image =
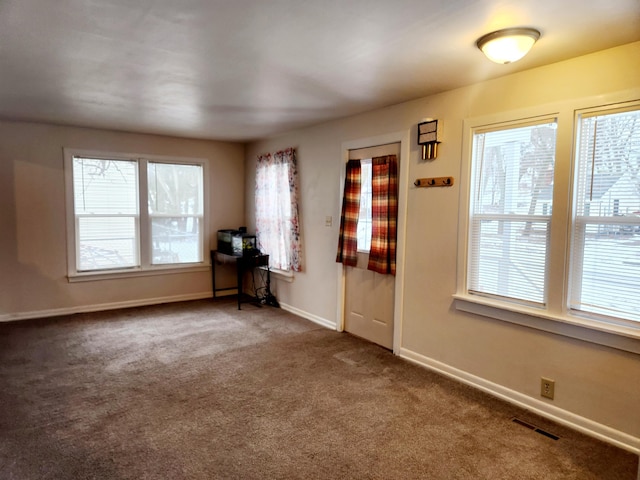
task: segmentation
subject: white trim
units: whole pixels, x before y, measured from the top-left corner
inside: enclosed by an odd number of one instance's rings
[[[276,279],[289,283],[292,283],[294,280],[294,275],[293,271],[289,271],[277,269],[269,267],[270,274],[275,276]],[[261,267],[259,268],[265,269],[265,267]]]
[[[640,456],[640,439],[620,431],[523,394],[433,359],[403,348],[399,354],[401,358],[475,388],[519,407],[524,408],[560,424],[628,451]]]
[[[174,265],[164,267],[160,266],[151,268],[147,270],[136,269],[126,270],[117,270],[83,273],[81,272],[68,277],[69,283],[93,281],[101,280],[149,276],[175,274],[202,272],[211,271],[211,266],[208,262],[201,264],[185,264],[184,266]]]
[[[337,330],[336,323],[326,319],[302,310],[292,306],[285,303],[280,302],[281,309],[294,314],[300,317],[311,321],[323,327],[333,330]]]
[[[552,314],[542,308],[528,307],[526,305],[508,304],[490,298],[474,295],[454,294],[455,308],[458,310],[508,322],[597,344],[606,346],[633,353],[640,354],[640,329],[613,324],[608,324],[602,321],[579,318],[569,315],[562,315]]]
[[[582,121],[585,117],[602,116],[625,112],[640,112],[640,99],[636,98],[632,101],[624,101],[575,109],[573,119],[573,141],[570,189],[569,220],[566,225],[567,231],[568,245],[565,262],[566,266],[564,280],[566,287],[566,296],[563,306],[568,313],[573,313],[595,324],[601,323],[606,326],[608,322],[622,325],[627,324],[636,329],[636,338],[640,339],[640,323],[637,315],[627,311],[616,318],[615,312],[599,306],[592,305],[582,310],[573,305],[573,299],[581,305],[582,276],[586,238],[584,234],[588,225],[636,225],[640,224],[640,220],[630,216],[600,217],[602,216],[579,215],[578,207],[582,177],[580,165],[583,159],[580,145],[583,125]],[[582,235],[577,234],[577,230],[581,230]]]
[[[344,331],[345,319],[344,317],[346,288],[346,270],[342,264],[338,264],[337,298],[336,325],[336,329],[339,333]],[[395,331],[394,334],[395,337]]]
[[[205,299],[212,298],[212,293],[209,291],[199,293],[150,298],[100,304],[84,305],[80,306],[25,312],[4,314],[0,315],[0,322],[6,322],[59,316],[119,309],[160,304]]]
[[[396,263],[395,289],[394,298],[394,319],[393,352],[398,355],[402,344],[402,324],[404,304],[404,287],[405,277],[404,273],[407,213],[410,160],[410,145],[411,129],[355,140],[342,142],[342,157],[340,161],[340,184],[339,193],[340,197],[339,204],[341,209],[345,178],[345,165],[349,159],[349,150],[351,150],[392,143],[400,143],[399,173],[398,182],[398,207],[397,230]],[[336,318],[336,331],[344,331],[345,281],[345,270],[342,264],[338,264],[337,285],[338,296]]]
[[[570,242],[572,227],[571,217],[573,209],[572,200],[574,180],[575,115],[580,112],[605,110],[607,106],[631,105],[637,103],[640,95],[640,87],[601,96],[561,101],[514,111],[502,112],[490,115],[465,119],[463,123],[461,161],[456,281],[457,287],[455,297],[458,309],[518,324],[636,353],[640,352],[640,329],[633,324],[622,319],[608,319],[592,315],[573,315],[567,306],[571,254]],[[547,267],[546,289],[548,297],[545,309],[538,311],[506,302],[490,301],[469,293],[467,286],[470,221],[469,211],[472,176],[472,161],[473,131],[479,128],[489,128],[551,117],[557,118],[555,179],[566,179],[567,183],[557,182],[553,193],[554,211],[551,220],[551,233]],[[570,159],[569,163],[559,159]],[[551,326],[553,322],[557,322],[557,326]]]
[[[155,155],[140,153],[109,152],[63,147],[65,190],[67,261],[67,274],[69,282],[83,281],[92,275],[95,280],[111,278],[120,278],[140,276],[140,272],[153,272],[152,275],[171,273],[173,269],[200,267],[208,267],[208,247],[205,240],[205,235],[209,230],[210,183],[209,160],[205,158]],[[130,161],[137,162],[138,211],[136,215],[138,241],[137,250],[139,266],[131,269],[107,270],[98,270],[83,272],[77,271],[76,218],[74,204],[73,161],[74,157],[81,157]],[[168,264],[152,265],[151,260],[151,242],[150,221],[151,217],[146,210],[148,192],[147,177],[147,167],[149,163],[162,163],[192,165],[202,167],[203,209],[200,215],[187,215],[200,218],[201,222],[200,237],[202,261],[189,264]]]

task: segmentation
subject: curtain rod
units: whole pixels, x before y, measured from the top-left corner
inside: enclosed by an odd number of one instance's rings
[[[385,144],[372,145],[364,147],[354,148],[348,149],[349,152],[358,150],[362,150],[380,147],[397,144],[401,142],[395,141],[395,142],[383,143]]]

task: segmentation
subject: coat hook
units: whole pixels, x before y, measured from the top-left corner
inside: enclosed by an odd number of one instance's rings
[[[431,187],[438,186],[436,187],[453,186],[454,184],[454,177],[431,177],[427,178],[416,179],[413,184],[417,187]]]

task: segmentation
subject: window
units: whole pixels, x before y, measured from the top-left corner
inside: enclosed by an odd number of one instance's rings
[[[468,186],[461,192],[468,209],[460,218],[461,239],[459,253],[457,308],[467,311],[633,351],[639,348],[626,342],[629,338],[640,339],[640,167],[640,102],[636,100],[588,108],[588,99],[560,105],[557,113],[539,117],[530,109],[522,120],[501,121],[495,117],[466,121],[465,149],[468,153],[469,168],[461,183]],[[579,329],[584,327],[610,335],[597,336]]]
[[[470,234],[468,288],[469,293],[494,297],[527,304],[546,305],[546,279],[548,258],[547,254],[551,221],[555,154],[556,123],[553,119],[531,124],[501,126],[483,130],[479,129],[473,133],[473,177],[470,213]]]
[[[138,164],[134,161],[73,157],[73,181],[77,264],[77,272],[87,271],[130,268],[140,265],[139,249]]]
[[[361,169],[360,204],[357,228],[357,251],[369,253],[371,247],[372,225],[372,163],[371,159],[365,159],[361,161]]]
[[[159,158],[131,158],[95,152],[65,150],[68,198],[71,202],[69,224],[69,276],[111,273],[123,273],[171,267],[204,265],[204,163],[200,161],[187,161]]]
[[[274,154],[260,155],[257,160],[255,201],[256,211],[256,232],[258,249],[262,252],[269,255],[269,263],[272,268],[287,272],[301,271],[301,251],[297,199],[297,168],[295,150],[291,148]]]
[[[599,111],[579,115],[577,121],[576,170],[574,193],[575,212],[572,236],[573,246],[572,255],[570,308],[577,312],[587,312],[640,321],[640,201],[640,109],[605,112]]]
[[[148,162],[148,198],[153,254],[151,263],[155,265],[163,264],[196,263],[202,262],[203,174],[201,165],[192,165]]]

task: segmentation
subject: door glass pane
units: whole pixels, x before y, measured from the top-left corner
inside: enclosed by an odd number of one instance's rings
[[[360,207],[357,229],[357,250],[363,252],[369,252],[371,247],[372,225],[372,164],[371,159],[361,160],[361,184]]]

